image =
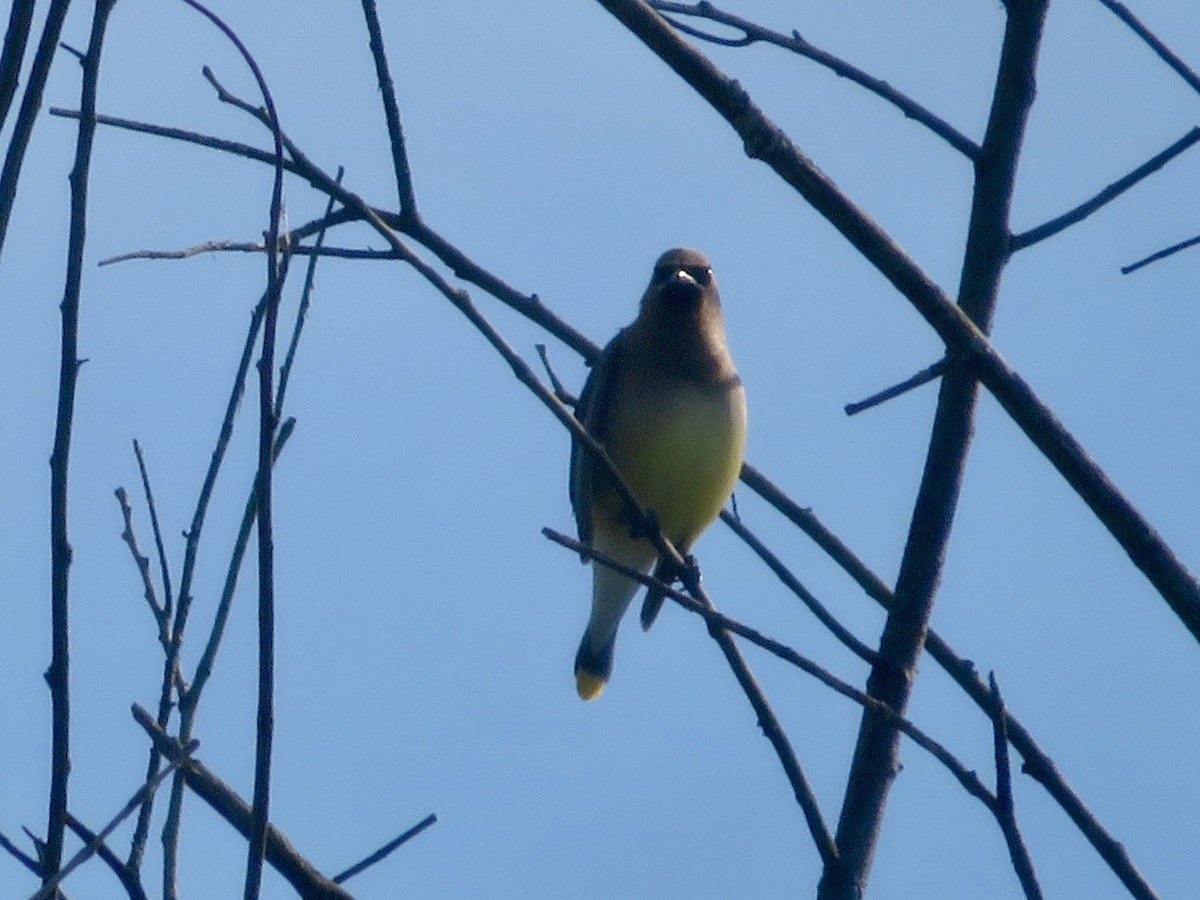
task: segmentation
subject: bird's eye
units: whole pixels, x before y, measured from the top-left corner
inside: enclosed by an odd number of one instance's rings
[[[685,270],[694,278],[699,285],[706,286],[711,283],[713,275],[711,268],[705,267],[690,267]]]

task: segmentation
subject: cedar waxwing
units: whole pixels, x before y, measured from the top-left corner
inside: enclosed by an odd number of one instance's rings
[[[716,518],[733,489],[742,465],[746,431],[746,402],[743,388],[728,349],[716,283],[708,259],[696,250],[676,248],[659,257],[635,321],[612,338],[586,382],[575,412],[583,425],[603,447],[639,502],[654,516],[664,535],[685,557],[702,531]],[[580,541],[638,571],[647,573],[659,558],[650,540],[632,534],[633,520],[602,463],[573,441],[570,490]],[[584,700],[598,698],[610,676],[617,628],[640,584],[594,561],[592,609],[575,661],[577,691]],[[660,593],[649,591],[641,614],[644,629],[651,625],[664,599]]]

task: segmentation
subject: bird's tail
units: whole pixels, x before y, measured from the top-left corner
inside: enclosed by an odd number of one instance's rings
[[[599,698],[612,673],[615,642],[615,631],[598,649],[592,645],[590,633],[585,633],[576,655],[574,669],[578,694],[584,701]]]

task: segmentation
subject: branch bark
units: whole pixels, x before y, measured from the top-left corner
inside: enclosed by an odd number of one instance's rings
[[[902,714],[907,707],[941,576],[974,428],[978,386],[974,372],[964,366],[950,366],[942,381],[928,453],[894,595],[868,685],[868,693]],[[1008,4],[1008,15],[992,108],[976,167],[971,218],[959,292],[959,305],[983,333],[989,332],[996,305],[1002,272],[1009,255],[1009,215],[1017,162],[1028,114],[1034,100],[1034,77],[1047,0],[1014,0]],[[864,711],[837,833],[839,864],[825,872],[817,895],[823,900],[861,898],[865,891],[892,781],[899,770],[900,735],[894,724],[869,708]]]

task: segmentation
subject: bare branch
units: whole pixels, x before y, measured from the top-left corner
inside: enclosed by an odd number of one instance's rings
[[[954,365],[943,376],[925,466],[893,597],[868,684],[869,693],[902,715],[910,696],[936,596],[973,433],[978,387],[974,371]],[[973,202],[959,293],[959,305],[984,334],[989,331],[999,293],[1000,278],[1008,256],[1008,221],[1018,158],[1034,93],[1034,77],[1047,0],[1010,3],[991,113],[976,168]],[[899,733],[893,724],[869,708],[863,715],[837,832],[840,857],[835,866],[826,869],[818,890],[820,900],[861,897],[866,887],[892,782],[899,770]]]
[[[34,7],[34,0],[14,0],[10,9],[9,21],[4,40],[3,49],[0,53],[0,130],[6,121],[18,85],[29,34],[31,30]]]
[[[310,305],[315,279],[316,266],[324,241],[326,232],[323,227],[317,234],[314,247],[317,252],[310,256],[291,337],[279,375],[279,383],[274,402],[274,414],[277,421],[282,415],[285,397],[296,355]],[[335,200],[330,196],[326,207],[325,218],[332,212]],[[341,184],[345,169],[339,167],[335,179],[336,183]],[[277,459],[278,448],[273,452]]]
[[[265,857],[268,863],[307,900],[352,900],[351,895],[315,869],[275,827],[268,825]],[[197,760],[190,758],[181,762],[179,770],[190,789],[249,841],[252,833],[252,812],[246,802]],[[159,751],[170,760],[183,760],[183,746],[160,728],[150,715],[135,703],[132,710],[134,718],[150,737]]]
[[[283,138],[273,98],[256,60],[233,30],[217,16],[196,0],[182,0],[214,24],[235,47],[254,76],[265,105],[261,115],[272,134],[274,146],[273,162],[274,172],[267,234],[267,276],[262,351],[258,365],[260,423],[256,496],[257,500],[258,588],[259,649],[253,823],[249,844],[244,897],[248,900],[257,900],[260,890],[267,829],[274,720],[274,548],[272,501],[272,462],[278,420],[274,408],[274,354],[277,318],[286,263],[278,260],[278,239],[282,212]]]
[[[1200,127],[1195,127],[1170,146],[1120,179],[1112,183],[1088,200],[1069,211],[1039,226],[1012,237],[1011,248],[1014,253],[1057,234],[1087,217],[1128,190],[1139,182],[1160,169],[1168,162],[1200,141]]]
[[[945,372],[948,365],[947,359],[944,358],[935,363],[902,382],[877,393],[863,400],[845,405],[844,410],[847,416],[851,416],[869,409],[902,395],[939,377]]]
[[[136,869],[124,863],[120,859],[104,841],[100,840],[97,844],[95,855],[106,864],[121,883],[131,900],[149,900]],[[82,840],[87,844],[97,840],[97,835],[89,829],[72,814],[68,813],[67,826]],[[147,805],[143,800],[142,809]]]
[[[382,33],[374,0],[362,0],[362,7],[369,34],[369,44],[374,61],[390,139],[394,171],[396,181],[401,219],[417,215],[416,202],[401,120],[393,82],[383,44]]]
[[[874,663],[876,652],[857,638],[835,618],[824,605],[808,590],[770,549],[737,517],[724,510],[720,514],[721,520],[735,532],[778,577],[809,609],[834,637],[858,657],[868,663]]]
[[[1200,236],[1196,236],[1156,252],[1134,263],[1124,266],[1120,270],[1122,274],[1129,274],[1155,262],[1196,245],[1200,243]]]
[[[1191,86],[1194,91],[1200,93],[1200,76],[1193,70],[1155,35],[1122,3],[1111,0],[1100,0],[1098,1],[1120,19],[1140,38],[1173,70]]]
[[[168,620],[173,613],[174,605],[171,577],[157,512],[157,507],[151,487],[142,449],[138,441],[134,439],[132,444],[139,471],[143,492],[151,522],[160,569],[160,573],[163,589],[162,607]]]
[[[333,878],[334,883],[341,884],[375,864],[381,861],[401,846],[437,822],[436,814],[430,814],[423,820],[407,830],[364,859],[348,868]]]
[[[151,779],[139,787],[130,799],[99,833],[95,834],[69,862],[44,881],[41,889],[32,896],[30,900],[45,900],[55,895],[57,886],[73,871],[97,853],[111,833],[142,804],[145,798],[193,752],[197,744],[194,742],[185,748],[181,748],[181,753]]]
[[[1008,752],[1008,740],[1005,708],[994,672],[988,676],[993,702],[992,712],[994,757],[997,779],[995,814],[1005,838],[1013,865],[1021,884],[1027,900],[1041,900],[1042,894],[1033,865],[1016,819]]]
[[[51,0],[29,74],[26,86],[0,174],[0,252],[5,240],[25,155],[42,102],[44,91],[70,0]],[[4,63],[13,67],[11,77],[15,80],[21,71],[19,60],[12,57],[16,55],[22,27],[18,16],[32,12],[33,4],[25,0],[18,0],[10,14],[10,29],[6,34]]]
[[[157,596],[157,591],[150,572],[150,560],[141,551],[133,530],[132,513],[127,493],[123,487],[117,487],[114,492],[121,511],[124,525],[121,537],[130,550],[142,582],[144,595],[158,626],[160,643],[166,648],[169,642],[169,631],[167,615]]]
[[[741,47],[760,42],[771,44],[809,59],[829,69],[836,75],[849,79],[897,108],[907,117],[925,126],[969,159],[975,159],[979,152],[978,145],[941,118],[889,84],[844,60],[815,46],[806,40],[794,29],[790,36],[773,31],[758,24],[719,9],[707,2],[692,4],[651,0],[647,5],[662,13],[671,13],[709,20],[742,31],[745,37],[731,40],[699,31],[671,18],[666,19],[674,27],[694,37],[726,47]]]
[[[46,845],[42,862],[44,883],[48,883],[59,873],[65,833],[70,765],[69,611],[69,575],[72,553],[68,535],[68,497],[69,465],[77,380],[81,362],[78,356],[78,334],[90,167],[96,125],[95,112],[101,50],[108,18],[114,0],[97,0],[92,22],[87,55],[83,68],[79,124],[74,162],[70,178],[71,200],[67,266],[61,312],[61,349],[55,436],[51,459],[51,661],[45,676],[51,692],[51,777]]]
[[[892,720],[898,729],[941,762],[970,794],[983,802],[990,812],[994,809],[995,798],[973,773],[942,745],[915,725],[880,702],[838,678],[821,666],[787,646],[738,621],[731,618],[654,578],[625,565],[594,549],[552,529],[544,528],[541,532],[550,540],[617,571],[629,578],[661,591],[686,609],[704,618],[709,624],[739,636],[805,672],[841,695]]]
[[[0,832],[0,848],[4,849],[8,853],[39,879],[42,877],[42,870],[38,861],[24,852],[4,834]]]

